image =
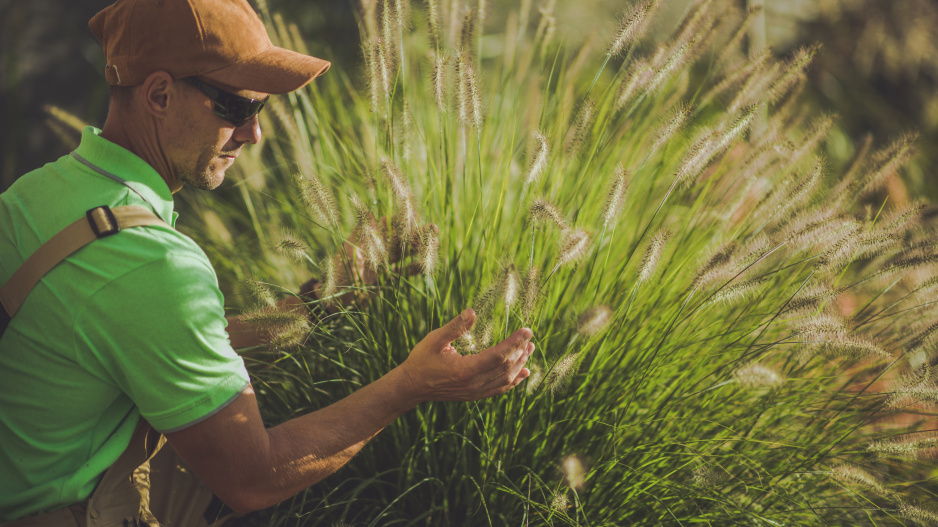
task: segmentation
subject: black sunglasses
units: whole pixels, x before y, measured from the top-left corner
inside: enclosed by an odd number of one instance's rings
[[[194,77],[186,77],[181,79],[204,93],[214,104],[214,113],[223,119],[237,127],[244,125],[262,110],[269,99],[269,96],[261,100],[242,97],[210,85],[203,82]]]

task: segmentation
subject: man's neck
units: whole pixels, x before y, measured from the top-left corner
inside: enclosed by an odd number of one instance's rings
[[[108,116],[101,133],[101,137],[127,150],[141,158],[153,168],[164,179],[171,193],[175,193],[182,188],[182,182],[177,182],[167,158],[164,154],[153,123],[138,120],[124,114],[112,104],[109,110]]]

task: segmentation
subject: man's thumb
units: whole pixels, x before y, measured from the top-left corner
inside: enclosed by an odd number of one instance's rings
[[[458,316],[453,319],[440,329],[440,335],[445,345],[456,340],[464,334],[471,328],[475,321],[475,313],[471,308],[467,308]]]

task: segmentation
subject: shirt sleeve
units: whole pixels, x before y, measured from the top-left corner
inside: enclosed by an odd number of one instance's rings
[[[226,330],[223,301],[214,271],[204,256],[183,253],[140,265],[109,283],[94,294],[76,319],[75,330],[77,359],[90,371],[97,372],[105,382],[111,382],[131,399],[145,419],[159,432],[170,432],[180,430],[212,415],[237,397],[250,382],[242,359],[231,347]]]

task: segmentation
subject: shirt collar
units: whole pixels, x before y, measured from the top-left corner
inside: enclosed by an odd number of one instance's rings
[[[80,143],[75,152],[94,165],[131,183],[133,189],[141,194],[144,199],[154,207],[154,212],[170,225],[174,225],[177,215],[174,211],[173,198],[168,186],[160,175],[146,161],[122,147],[100,136],[102,130],[89,126],[83,129]]]

